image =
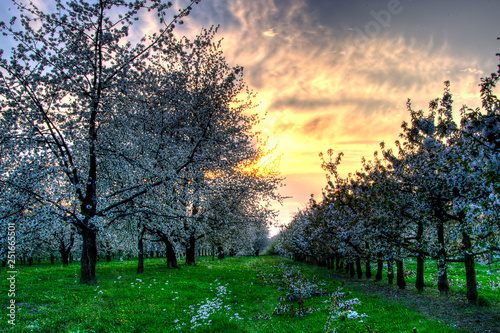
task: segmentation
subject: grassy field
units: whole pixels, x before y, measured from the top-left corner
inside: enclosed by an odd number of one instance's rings
[[[7,270],[2,269],[0,273],[1,303],[3,309],[0,331],[25,332],[259,332],[324,332],[325,328],[342,332],[412,332],[415,326],[419,332],[464,332],[428,318],[410,307],[387,301],[379,295],[371,294],[333,279],[326,269],[301,264],[277,257],[264,256],[260,257],[236,257],[213,261],[209,257],[197,258],[197,266],[184,266],[175,270],[167,269],[164,259],[145,259],[145,274],[136,275],[136,261],[124,261],[100,262],[97,267],[99,286],[86,286],[78,284],[79,267],[78,263],[65,267],[43,263],[31,267],[18,265],[18,273],[16,279],[16,324],[13,328],[7,321],[8,291],[9,287]],[[480,294],[489,298],[498,298],[499,294],[498,290]]]

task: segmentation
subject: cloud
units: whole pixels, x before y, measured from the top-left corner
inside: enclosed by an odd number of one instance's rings
[[[268,31],[263,32],[263,36],[269,37],[273,37],[279,34],[275,32],[274,32],[272,28],[270,29],[266,30]]]
[[[361,1],[346,4],[341,1],[281,0],[219,0],[202,2],[192,13],[204,23],[221,23],[220,35],[223,39],[224,55],[231,65],[239,64],[245,66],[245,79],[249,86],[257,91],[260,104],[256,111],[263,115],[268,113],[259,126],[264,136],[269,136],[271,143],[278,143],[277,153],[283,153],[281,165],[283,174],[287,177],[287,194],[296,196],[287,207],[297,207],[297,202],[306,202],[310,193],[319,193],[325,176],[320,167],[319,152],[332,148],[345,153],[341,169],[344,174],[359,169],[362,155],[370,159],[382,140],[390,146],[398,138],[401,122],[408,119],[406,101],[410,97],[414,109],[427,109],[429,100],[442,96],[444,80],[450,80],[457,113],[461,105],[477,106],[479,100],[478,81],[483,74],[496,69],[494,56],[489,63],[479,56],[456,52],[459,45],[450,45],[445,33],[433,33],[431,24],[439,19],[429,20],[428,26],[420,28],[421,22],[411,15],[414,10],[426,13],[424,4],[417,3],[405,4],[405,10],[375,36],[362,42],[354,38],[355,32],[347,27],[361,26],[373,18],[369,10],[381,10],[380,4],[371,3],[369,8]],[[191,32],[199,28],[186,22]],[[405,30],[405,19],[412,24]],[[425,31],[425,35],[417,33],[416,28]]]

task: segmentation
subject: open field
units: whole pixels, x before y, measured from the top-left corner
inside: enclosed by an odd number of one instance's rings
[[[499,332],[497,313],[500,317],[499,290],[480,290],[480,295],[488,299],[489,307],[471,307],[464,304],[460,286],[454,286],[450,297],[444,300],[437,297],[434,288],[430,287],[422,296],[412,290],[410,275],[408,290],[399,292],[396,286],[387,286],[384,281],[379,283],[347,278],[342,274],[322,268],[296,263],[279,257],[264,256],[260,257],[235,257],[213,262],[209,257],[197,258],[197,266],[184,266],[176,270],[167,269],[164,259],[145,259],[145,274],[136,275],[136,261],[124,261],[100,262],[97,267],[99,286],[78,285],[79,263],[64,267],[44,263],[30,267],[19,265],[16,283],[16,326],[12,329],[4,314],[0,323],[0,331],[25,332],[279,332],[323,332],[328,319],[336,332],[402,332],[412,332],[415,326],[419,332],[467,332],[476,327],[482,331]],[[6,269],[1,269],[1,305],[5,312],[9,301]],[[356,298],[362,303],[352,305],[352,309],[342,308],[338,304]],[[342,285],[345,294],[334,299],[330,296]],[[465,322],[469,318],[479,318],[485,323]],[[464,323],[454,323],[456,317],[463,319]],[[454,311],[447,318],[446,309]],[[282,310],[281,316],[274,313]]]

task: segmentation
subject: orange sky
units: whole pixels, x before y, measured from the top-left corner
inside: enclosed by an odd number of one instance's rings
[[[370,159],[382,140],[391,144],[398,138],[401,122],[407,118],[406,99],[411,98],[415,109],[427,109],[428,101],[441,95],[444,80],[450,80],[457,113],[462,104],[466,103],[473,108],[479,106],[478,89],[479,78],[496,70],[498,61],[494,54],[500,50],[500,42],[496,40],[500,33],[500,2],[484,0],[422,0],[418,1],[404,0],[202,0],[193,10],[186,23],[177,30],[177,34],[196,35],[201,28],[221,24],[218,37],[224,39],[222,44],[228,64],[245,66],[245,82],[258,93],[257,101],[261,104],[256,110],[262,115],[267,114],[259,128],[271,145],[278,144],[276,155],[281,155],[281,173],[286,179],[282,194],[293,197],[275,207],[280,210],[280,223],[287,223],[292,215],[306,203],[313,192],[318,198],[326,182],[318,154],[330,148],[345,154],[342,171],[345,173],[359,169],[362,155]],[[158,29],[158,24],[146,18],[138,23],[145,33]],[[190,1],[176,0],[173,8],[183,7]]]
[[[277,154],[281,154],[281,174],[286,177],[283,194],[292,197],[276,208],[280,210],[280,222],[287,223],[292,215],[306,203],[313,192],[318,198],[326,182],[318,154],[330,148],[345,154],[342,171],[346,173],[359,169],[362,155],[370,159],[382,140],[391,144],[398,138],[401,122],[407,119],[406,100],[411,97],[415,109],[425,109],[431,99],[442,96],[443,81],[450,80],[457,113],[464,103],[474,107],[479,106],[478,82],[481,77],[497,70],[495,53],[500,47],[495,38],[500,34],[500,26],[496,17],[485,15],[494,10],[499,13],[499,5],[486,2],[440,1],[446,10],[438,11],[436,2],[424,1],[419,2],[401,1],[389,18],[387,14],[391,1],[353,1],[348,5],[341,1],[305,1],[231,0],[201,4],[203,10],[195,17],[198,22],[221,24],[219,36],[224,38],[223,47],[228,63],[244,65],[246,82],[258,93],[259,113],[267,115],[259,127],[272,144],[278,144]],[[369,33],[364,40],[356,39],[356,28]],[[455,8],[445,7],[453,2]]]

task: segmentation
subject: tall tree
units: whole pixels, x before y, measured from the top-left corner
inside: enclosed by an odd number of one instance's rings
[[[55,0],[55,13],[45,13],[32,3],[28,5],[12,0],[20,12],[18,24],[15,17],[8,23],[0,22],[0,29],[3,35],[14,40],[17,44],[6,58],[2,50],[0,62],[0,100],[1,114],[2,152],[10,155],[45,159],[47,166],[42,172],[58,173],[63,176],[68,190],[71,194],[64,205],[53,198],[59,194],[40,195],[23,182],[11,184],[59,210],[77,227],[83,239],[80,283],[96,283],[97,236],[104,217],[114,209],[147,192],[148,187],[161,185],[166,179],[148,179],[140,184],[127,184],[127,188],[118,189],[113,187],[115,175],[119,170],[109,170],[111,175],[102,176],[100,167],[103,161],[109,157],[109,152],[104,150],[111,121],[122,114],[115,106],[120,102],[120,90],[135,84],[128,74],[145,70],[151,53],[160,51],[171,38],[174,25],[190,12],[191,6],[200,1],[192,1],[186,9],[180,11],[169,24],[164,20],[172,3],[158,0],[145,1],[103,0],[92,2]],[[156,11],[163,27],[156,33],[133,45],[127,40],[133,22],[139,19],[141,12]],[[9,166],[2,165],[3,176],[10,173]],[[125,195],[113,200],[118,192]],[[121,142],[125,148],[129,143]]]

